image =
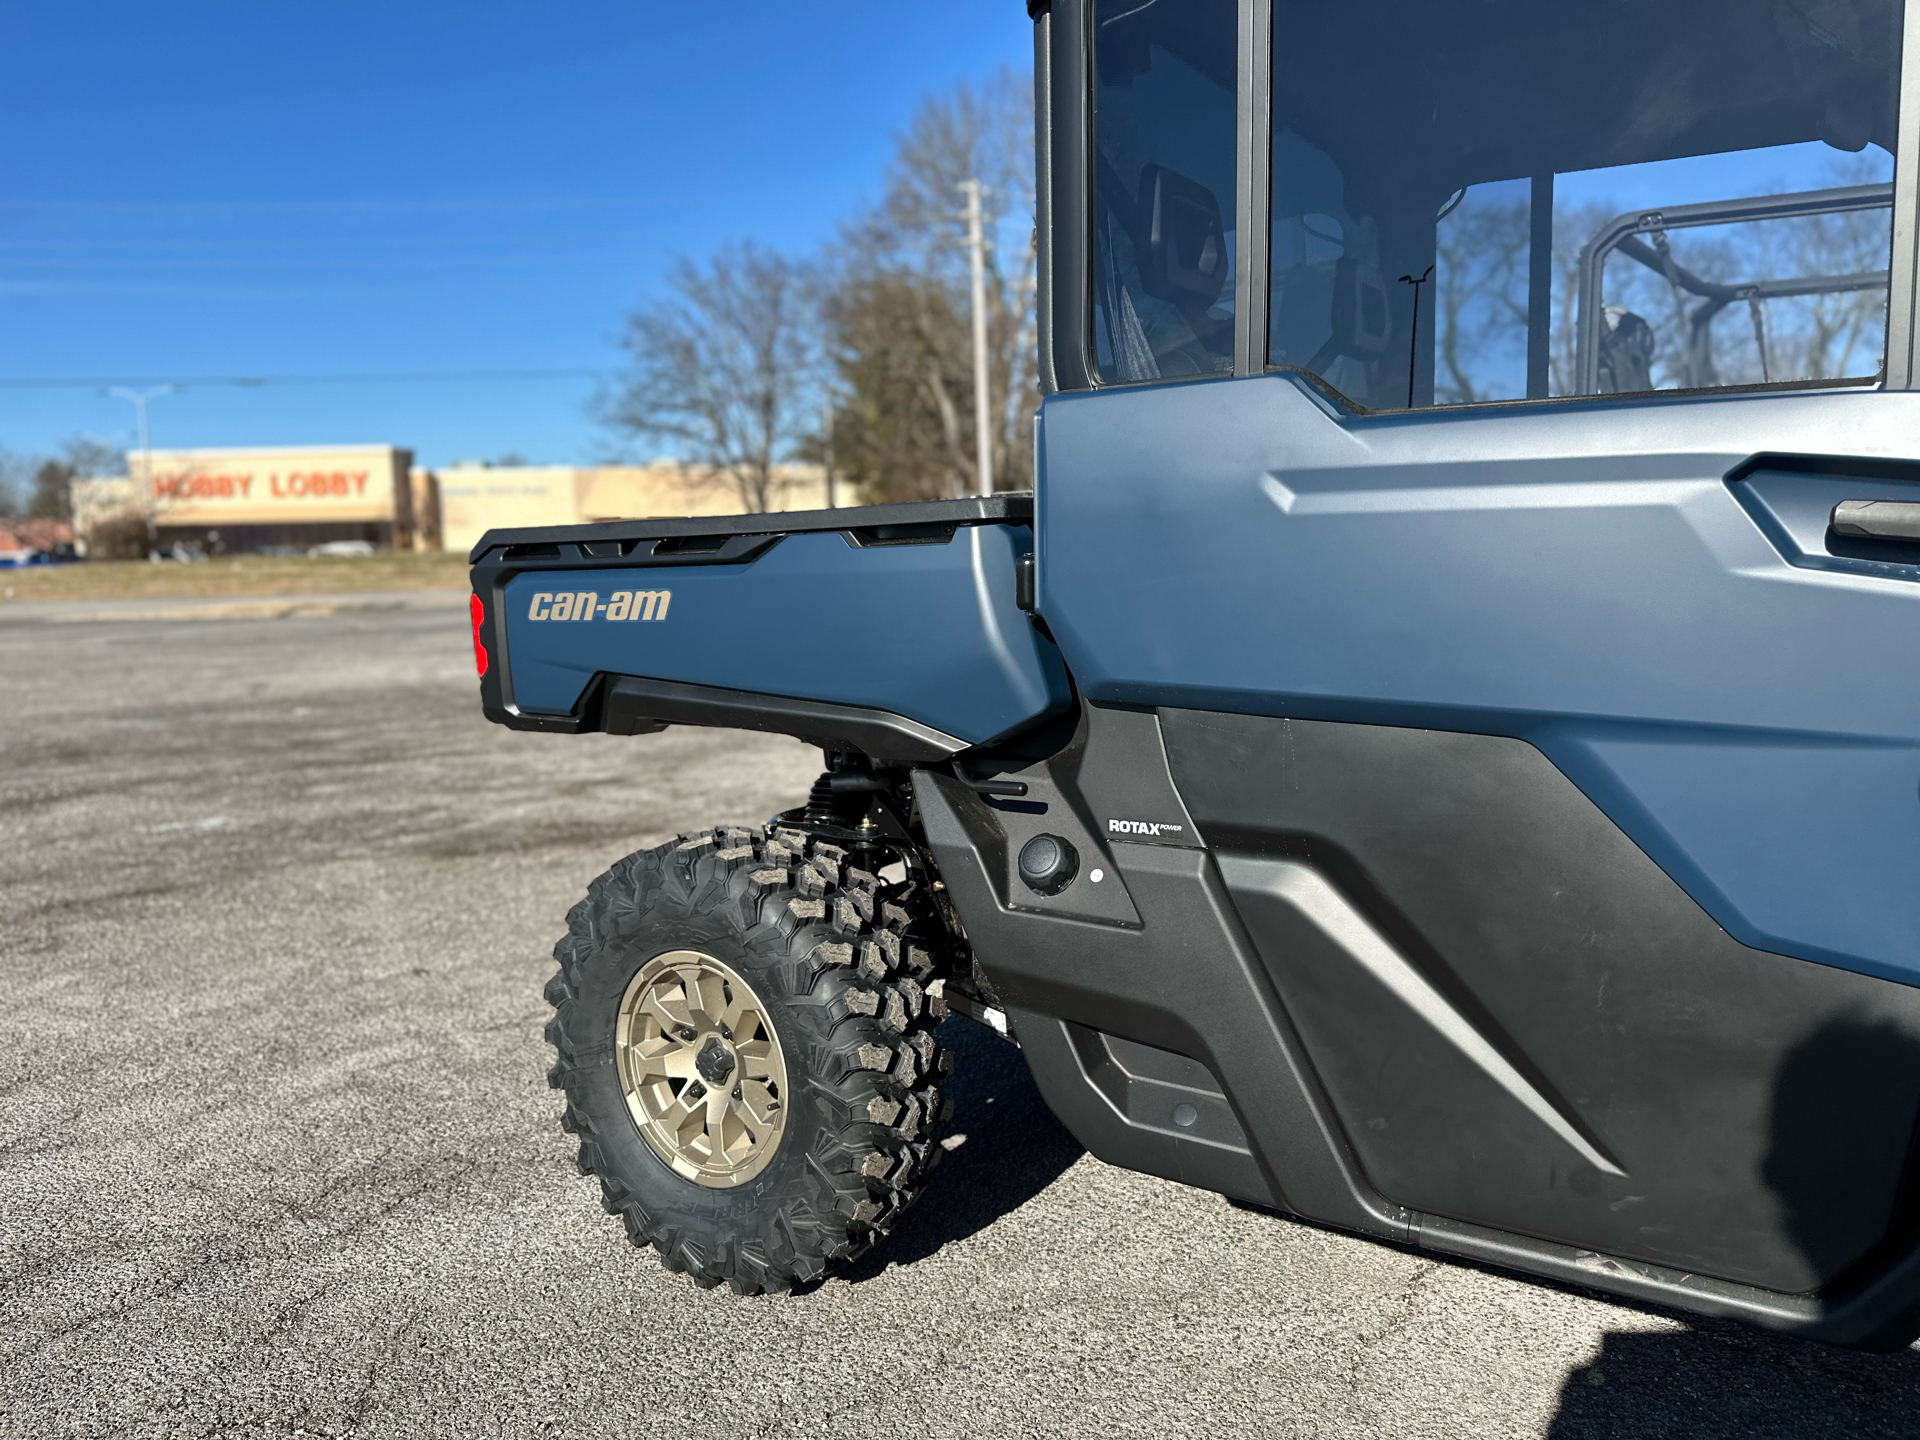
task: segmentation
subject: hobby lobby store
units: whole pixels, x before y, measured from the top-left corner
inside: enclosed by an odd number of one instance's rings
[[[361,540],[380,548],[413,548],[415,527],[410,452],[394,446],[352,446],[136,452],[129,457],[129,476],[123,480],[86,482],[85,506],[148,514],[162,546],[176,541],[231,552],[304,547],[331,541]]]

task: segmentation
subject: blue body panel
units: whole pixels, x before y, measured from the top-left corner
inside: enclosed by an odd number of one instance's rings
[[[1059,654],[1016,606],[1016,559],[1031,547],[1026,526],[982,524],[962,527],[947,543],[856,546],[840,532],[793,533],[749,564],[523,572],[505,586],[505,622],[513,701],[523,710],[558,713],[570,710],[593,675],[602,671],[888,710],[977,745],[1066,707],[1072,695]],[[618,591],[666,590],[672,597],[665,621],[618,621],[605,618],[606,601]],[[535,594],[586,593],[599,596],[593,620],[530,619]]]
[[[1039,607],[1089,699],[1512,735],[1534,743],[1737,939],[1753,946],[1920,984],[1920,566],[1833,561],[1820,544],[1825,512],[1837,498],[1920,498],[1920,486],[1879,461],[1920,457],[1920,395],[1842,391],[1348,416],[1283,374],[1055,397],[1045,403],[1037,518]],[[1822,464],[1748,462],[1763,455],[1837,458]]]

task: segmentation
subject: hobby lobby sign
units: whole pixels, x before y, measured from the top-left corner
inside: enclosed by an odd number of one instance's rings
[[[154,509],[164,512],[166,523],[271,523],[277,520],[406,520],[407,468],[411,456],[395,448],[345,448],[339,449],[188,452],[156,452],[151,458],[149,488]]]
[[[261,477],[248,472],[156,475],[152,481],[155,500],[252,500],[255,480],[264,480],[260,498],[285,499],[363,497],[366,493],[369,471],[269,473]]]

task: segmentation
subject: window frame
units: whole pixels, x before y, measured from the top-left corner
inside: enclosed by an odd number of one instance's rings
[[[1905,0],[1902,18],[1901,55],[1893,201],[1893,234],[1890,261],[1886,369],[1881,388],[1904,391],[1920,388],[1920,375],[1916,375],[1916,282],[1920,280],[1920,248],[1916,248],[1916,218],[1920,218],[1920,0]]]
[[[1236,19],[1235,194],[1236,237],[1232,369],[1224,374],[1118,381],[1100,377],[1096,350],[1092,236],[1094,231],[1093,0],[1036,0],[1036,77],[1044,66],[1052,74],[1044,128],[1036,106],[1036,161],[1040,171],[1053,176],[1054,196],[1041,240],[1036,293],[1052,293],[1051,326],[1043,319],[1041,345],[1052,357],[1054,390],[1113,389],[1214,380],[1260,373],[1265,360],[1265,325],[1251,326],[1246,305],[1249,294],[1257,293],[1264,308],[1270,218],[1251,206],[1256,197],[1261,208],[1271,180],[1264,169],[1249,170],[1249,125],[1267,114],[1271,47],[1264,40],[1271,17],[1271,0],[1238,0]],[[1079,283],[1068,288],[1059,281],[1072,273]],[[1250,264],[1249,250],[1257,250],[1258,270]],[[1249,215],[1261,217],[1248,229]]]
[[[1092,0],[1040,0],[1036,12],[1036,159],[1042,199],[1036,219],[1043,391],[1107,389],[1220,377],[1134,382],[1103,381],[1095,364],[1092,255]],[[1297,374],[1352,413],[1418,413],[1618,399],[1614,396],[1562,396],[1376,410],[1359,405],[1300,367],[1268,364],[1268,309],[1270,297],[1273,0],[1238,0],[1238,84],[1236,134],[1234,378],[1271,372]],[[1873,386],[1888,391],[1920,390],[1920,0],[1906,0],[1902,17],[1900,85],[1894,177],[1885,372]],[[1693,397],[1863,386],[1859,377],[1646,392],[1653,397]]]

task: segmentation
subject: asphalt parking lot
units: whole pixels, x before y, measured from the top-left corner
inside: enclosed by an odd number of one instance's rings
[[[587,881],[619,856],[712,821],[753,822],[802,798],[818,755],[791,741],[685,729],[637,739],[518,736],[481,721],[462,607],[452,605],[262,619],[0,624],[0,1432],[15,1435],[368,1435],[1592,1437],[1905,1436],[1920,1434],[1920,1355],[1859,1355],[1627,1307],[1297,1225],[1088,1158],[1040,1105],[1012,1047],[956,1020],[955,1145],[924,1203],[857,1271],[798,1297],[748,1298],[698,1290],[630,1247],[573,1168],[541,1037],[550,946]]]

